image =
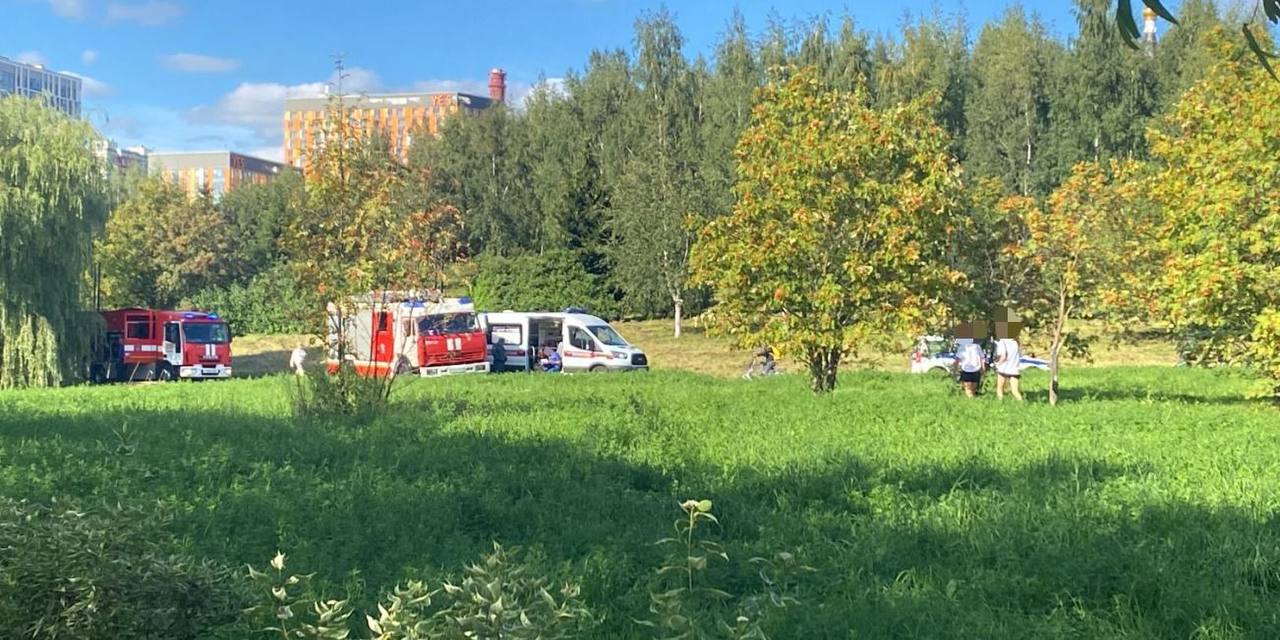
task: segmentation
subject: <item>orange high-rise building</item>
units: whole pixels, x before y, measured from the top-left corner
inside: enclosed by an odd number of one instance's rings
[[[490,71],[488,97],[451,92],[368,94],[342,96],[342,103],[356,135],[375,135],[384,136],[392,153],[402,161],[407,161],[409,149],[415,136],[438,134],[443,119],[453,115],[474,113],[505,101],[505,73],[500,68]],[[320,145],[330,105],[329,97],[286,98],[284,117],[284,157],[286,164],[303,169],[306,157]]]

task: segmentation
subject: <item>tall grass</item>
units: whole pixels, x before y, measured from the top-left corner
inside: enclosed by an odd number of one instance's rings
[[[650,637],[633,619],[647,610],[664,552],[651,543],[670,534],[671,513],[686,498],[711,498],[723,525],[708,533],[736,561],[786,550],[816,570],[795,586],[802,605],[769,618],[772,638],[1090,638],[1280,638],[1280,416],[1262,399],[1266,386],[1228,371],[1138,368],[1071,370],[1064,379],[1065,405],[1047,408],[1043,378],[1027,376],[1028,404],[968,401],[940,381],[882,372],[849,373],[834,394],[817,399],[795,375],[750,382],[673,372],[614,376],[474,376],[404,383],[386,413],[359,427],[291,419],[283,377],[221,383],[99,387],[0,393],[0,497],[165,507],[188,553],[232,564],[258,564],[283,549],[297,571],[314,572],[325,594],[367,606],[400,580],[440,580],[499,543],[524,547],[527,560],[553,579],[581,583],[583,599],[602,620],[597,637]],[[741,591],[760,582],[744,561],[715,566],[714,584]]]

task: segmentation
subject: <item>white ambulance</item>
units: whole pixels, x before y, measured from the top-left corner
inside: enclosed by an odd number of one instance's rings
[[[491,347],[501,344],[506,352],[505,371],[536,371],[540,361],[544,359],[548,350],[559,350],[564,372],[596,372],[648,370],[649,364],[646,355],[637,347],[629,343],[605,321],[578,309],[571,308],[561,312],[518,312],[508,311],[480,314],[481,323]]]

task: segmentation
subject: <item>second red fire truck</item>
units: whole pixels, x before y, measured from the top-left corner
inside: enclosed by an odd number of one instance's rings
[[[445,298],[433,293],[403,292],[383,292],[352,300],[345,310],[329,304],[329,349],[327,365],[330,372],[336,372],[339,364],[336,346],[339,340],[345,338],[344,358],[362,375],[382,376],[410,372],[431,376],[460,373],[488,373],[487,342],[471,300],[467,298]]]

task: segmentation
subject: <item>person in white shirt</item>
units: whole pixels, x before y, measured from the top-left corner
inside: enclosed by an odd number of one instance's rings
[[[306,356],[306,352],[303,346],[300,344],[292,351],[289,363],[289,367],[294,370],[295,373],[300,376],[305,374],[304,368],[304,364]]]
[[[957,365],[960,370],[960,379],[967,397],[975,397],[986,367],[986,359],[981,347],[975,340],[969,339],[957,340]]]
[[[1007,337],[997,341],[996,348],[996,364],[997,380],[996,391],[998,399],[1003,400],[1005,386],[1007,381],[1011,393],[1017,400],[1022,401],[1023,397],[1020,391],[1020,363],[1021,357],[1020,346],[1015,339]]]

